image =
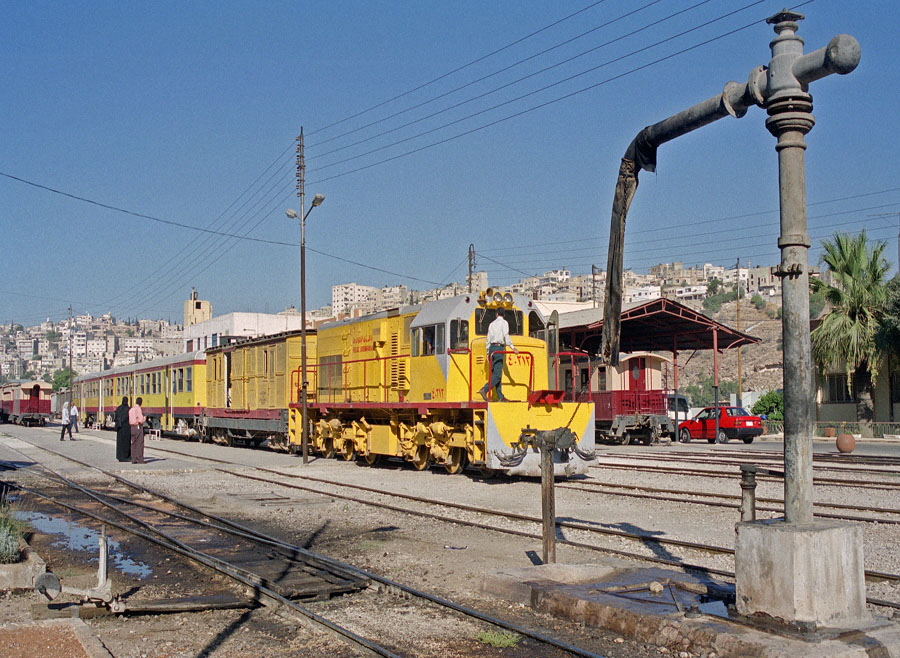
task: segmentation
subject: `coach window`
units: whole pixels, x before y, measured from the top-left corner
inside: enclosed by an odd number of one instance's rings
[[[192,368],[186,368],[186,392],[192,392]]]
[[[180,393],[184,392],[184,369],[180,367],[177,371],[177,392]]]

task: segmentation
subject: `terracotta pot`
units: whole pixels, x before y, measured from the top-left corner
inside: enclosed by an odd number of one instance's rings
[[[836,435],[836,429],[833,427],[826,427],[824,431],[824,436],[828,438],[834,438]]]
[[[837,450],[841,453],[851,453],[855,447],[856,441],[852,434],[842,433],[836,437],[836,444]]]

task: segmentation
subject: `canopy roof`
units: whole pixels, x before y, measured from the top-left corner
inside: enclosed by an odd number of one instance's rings
[[[715,347],[722,350],[759,343],[760,339],[738,331],[705,316],[684,305],[669,299],[660,298],[627,309],[621,313],[621,337],[620,348],[622,352],[655,351],[711,350]],[[560,341],[572,348],[594,354],[599,353],[603,321],[601,320],[560,328]]]

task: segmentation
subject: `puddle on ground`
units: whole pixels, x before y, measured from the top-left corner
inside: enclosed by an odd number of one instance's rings
[[[55,547],[84,552],[90,555],[92,561],[97,561],[99,552],[99,541],[100,533],[67,520],[51,517],[38,512],[20,511],[12,511],[12,517],[27,523],[35,529],[45,534],[61,536],[52,544]],[[152,569],[146,564],[132,560],[120,552],[120,543],[108,537],[107,541],[109,564],[127,574],[140,578],[146,578],[152,573]]]

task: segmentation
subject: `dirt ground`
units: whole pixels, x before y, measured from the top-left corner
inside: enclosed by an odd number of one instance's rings
[[[182,495],[196,504],[214,506],[217,512],[273,535],[411,585],[564,640],[610,658],[680,655],[675,652],[628,641],[613,634],[585,628],[544,615],[538,615],[524,606],[495,600],[480,594],[477,575],[481,566],[494,562],[495,553],[536,548],[526,540],[520,548],[515,538],[371,509],[355,509],[341,501],[309,497],[289,499],[263,484],[242,483],[228,496],[195,496],[197,480],[185,474]],[[231,658],[255,655],[277,656],[329,656],[335,658],[359,655],[344,643],[319,632],[311,632],[291,616],[263,607],[249,610],[224,610],[163,615],[111,616],[84,619],[93,632],[116,658],[179,658],[198,655]],[[308,605],[309,609],[407,656],[500,656],[518,658],[567,655],[525,638],[518,638],[511,647],[493,647],[488,643],[499,639],[488,625],[456,617],[447,611],[391,594],[371,591]],[[114,593],[129,601],[163,599],[234,590],[223,578],[135,538],[109,531],[110,539],[120,542],[116,551],[151,570],[145,578],[115,567],[117,554],[110,555]],[[58,536],[31,530],[27,540],[65,585],[88,588],[96,583],[96,552],[75,550]],[[29,620],[35,610],[44,617],[49,602],[35,592],[0,594],[0,625]],[[69,521],[76,527],[93,527],[92,523],[68,517],[66,513],[31,497],[19,500],[19,507]],[[180,489],[170,475],[162,487],[177,496]],[[45,656],[78,656],[60,645]],[[58,608],[77,599],[64,594],[51,605]],[[292,515],[296,523],[265,519]],[[278,509],[279,515],[265,514],[267,504]],[[35,643],[46,635],[35,630]]]

